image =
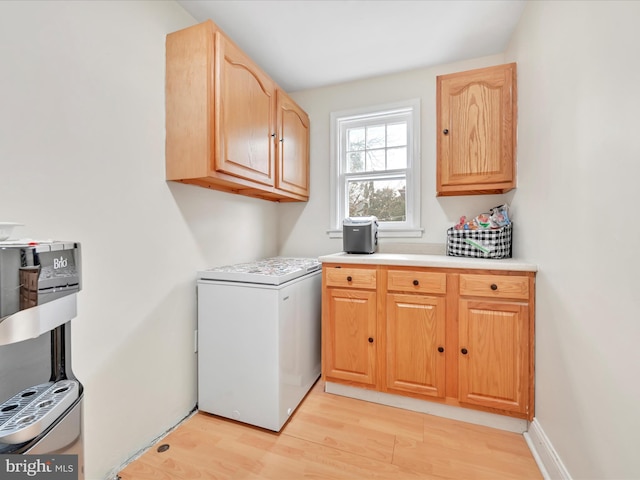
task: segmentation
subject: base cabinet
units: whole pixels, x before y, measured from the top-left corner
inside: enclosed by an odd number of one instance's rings
[[[459,364],[459,398],[461,402],[508,411],[522,413],[527,413],[529,357],[528,352],[528,307],[522,304],[503,302],[469,300],[460,300],[459,317],[459,342],[461,354]]]
[[[445,336],[445,298],[414,295],[387,294],[386,336],[386,369],[385,390],[398,393],[407,392],[439,398],[445,398],[445,358],[444,354]]]
[[[374,340],[376,325],[376,293],[371,291],[331,289],[328,295],[329,323],[326,330],[328,335],[325,351],[326,375],[333,379],[342,380],[362,384],[368,386],[374,385],[376,381],[376,374],[375,363],[377,354]]]
[[[530,420],[533,416],[533,352],[534,272],[518,272],[470,271],[462,269],[372,266],[358,268],[348,265],[323,264],[323,377],[325,381],[347,384],[389,393],[492,412]]]
[[[367,388],[374,388],[377,382],[378,373],[377,368],[378,349],[377,320],[377,269],[336,265],[323,268],[322,279],[323,284],[322,307],[323,314],[322,331],[322,368],[325,379],[341,382]]]

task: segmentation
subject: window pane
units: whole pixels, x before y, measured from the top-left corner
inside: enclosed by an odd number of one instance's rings
[[[385,144],[385,125],[367,126],[366,133],[366,149],[377,148],[384,148]]]
[[[403,122],[403,123],[392,124],[388,124],[387,129],[387,147],[402,146],[407,146],[407,124]]]
[[[347,129],[347,151],[364,150],[365,146],[365,128],[358,128],[354,129]]]
[[[387,169],[403,169],[407,168],[407,151],[406,147],[401,147],[397,148],[391,148],[387,150]]]
[[[349,159],[347,169],[348,172],[364,172],[364,152],[352,152],[347,154]]]
[[[385,150],[367,150],[366,153],[366,171],[380,171],[386,169],[385,164]]]
[[[348,210],[349,216],[364,216],[375,215],[379,221],[390,222],[404,222],[406,219],[406,201],[405,197],[406,187],[406,178],[401,179],[385,180],[348,181]]]

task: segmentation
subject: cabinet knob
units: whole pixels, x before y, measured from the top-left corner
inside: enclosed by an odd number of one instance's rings
[[[279,142],[282,143],[283,143],[283,140],[285,139],[281,138],[280,138]]]
[[[495,284],[491,284],[490,288],[494,291],[498,289],[498,286]]]
[[[441,346],[439,346],[437,350],[438,350],[438,352],[442,353],[444,352],[444,348]]]
[[[273,133],[272,132],[271,137],[275,138],[276,134],[277,133]]]
[[[374,341],[375,340],[371,337],[369,337],[368,340],[369,343],[373,343]]]
[[[465,355],[469,352],[468,351],[466,348],[462,348],[461,351],[462,354]]]
[[[448,129],[444,129],[443,132],[444,135],[448,135],[449,131]]]
[[[350,282],[352,281],[352,277],[351,276],[347,276],[347,281]]]
[[[419,285],[419,281],[416,279],[417,280],[413,280],[413,284],[414,286],[418,286]]]

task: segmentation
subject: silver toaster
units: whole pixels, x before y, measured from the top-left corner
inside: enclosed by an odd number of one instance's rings
[[[377,236],[378,224],[377,217],[373,216],[365,217],[348,217],[343,220],[343,251],[349,253],[356,253],[369,254],[374,253],[377,249]]]

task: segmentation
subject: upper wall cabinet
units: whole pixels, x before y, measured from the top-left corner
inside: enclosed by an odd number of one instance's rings
[[[273,187],[275,183],[275,141],[276,91],[274,82],[258,68],[244,53],[218,30],[215,35],[214,89],[215,93],[213,109],[215,113],[214,124],[214,159],[215,171],[231,175]]]
[[[166,179],[276,201],[308,201],[309,169],[309,121],[305,112],[298,106],[236,45],[211,20],[167,35],[166,46]]]
[[[504,193],[516,187],[516,144],[517,98],[516,63],[445,75],[437,77],[437,196],[443,196]]]
[[[278,156],[276,185],[280,190],[308,197],[309,187],[309,161],[300,161],[300,159],[309,159],[309,152],[310,124],[308,116],[284,91],[277,89],[277,122],[279,135],[278,142]]]

